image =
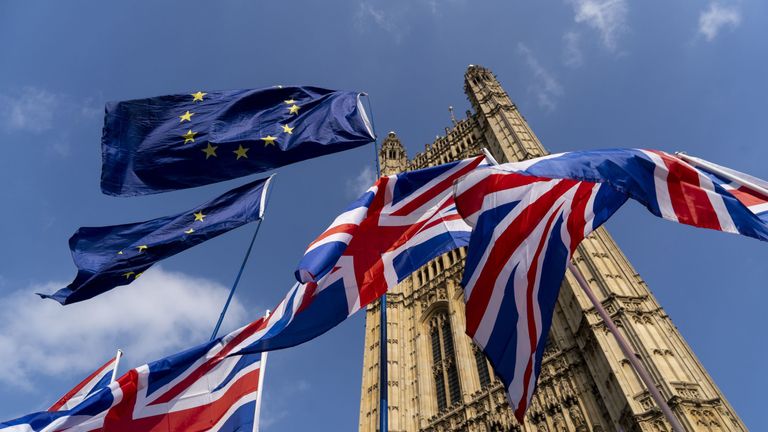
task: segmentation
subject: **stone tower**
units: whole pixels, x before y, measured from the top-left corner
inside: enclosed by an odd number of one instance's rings
[[[505,399],[503,386],[497,381],[484,356],[464,333],[465,317],[461,279],[465,250],[455,250],[430,262],[391,291],[387,301],[389,426],[391,432],[410,431],[670,431],[669,425],[570,273],[566,275],[555,311],[538,386],[523,425],[517,423]],[[656,382],[658,389],[688,431],[743,431],[747,430],[638,274],[606,231],[600,228],[584,240],[573,259]],[[490,70],[471,64],[465,75],[464,89],[475,112],[458,121],[410,161],[395,132],[390,132],[382,144],[380,159],[383,175],[417,169],[479,154],[486,146],[500,163],[546,155],[546,151]],[[363,432],[378,431],[379,302],[367,307],[359,430]]]

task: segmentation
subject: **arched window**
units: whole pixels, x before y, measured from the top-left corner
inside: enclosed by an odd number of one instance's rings
[[[430,338],[432,351],[433,365],[432,369],[434,376],[438,410],[442,411],[448,407],[448,401],[453,404],[461,401],[461,392],[455,353],[454,343],[449,316],[444,310],[437,313],[430,321]]]
[[[487,387],[491,382],[490,374],[488,364],[485,356],[483,352],[476,346],[474,346],[473,349],[478,372],[479,379],[481,388]]]

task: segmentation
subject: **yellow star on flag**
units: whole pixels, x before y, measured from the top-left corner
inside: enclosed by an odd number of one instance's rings
[[[123,253],[122,249],[121,251],[117,252],[118,255],[122,255]]]
[[[295,104],[296,101],[292,99],[288,100],[285,100],[284,103],[288,104],[286,105],[291,105]]]
[[[128,279],[133,275],[136,273],[132,271],[129,272],[123,274],[123,276],[127,279]]]
[[[204,217],[206,217],[207,216],[203,214],[201,210],[200,212],[194,213],[195,221],[199,221],[202,222],[204,221]]]
[[[265,147],[269,145],[275,145],[276,137],[274,137],[270,135],[267,136],[260,139],[265,142]]]
[[[195,142],[194,136],[198,133],[197,132],[193,132],[191,129],[185,134],[181,136],[185,139],[184,144],[185,144],[189,142]]]
[[[183,115],[179,116],[180,119],[180,123],[186,121],[191,121],[191,116],[195,114],[189,111],[186,111]]]
[[[136,274],[134,278],[134,279],[138,279],[143,273],[144,272],[139,272],[141,273]]]
[[[197,92],[190,95],[193,96],[193,102],[198,101],[203,101],[203,97],[208,94],[200,91]]]
[[[294,104],[295,105],[290,106],[289,109],[289,113],[292,114],[297,114],[300,107],[299,106]]]
[[[210,142],[209,141],[206,148],[200,150],[205,153],[207,159],[212,156],[217,157],[216,151],[218,147],[219,146],[212,146]]]
[[[245,148],[241,145],[240,144],[238,150],[233,151],[237,156],[236,160],[238,160],[242,157],[244,158],[248,158],[247,153],[249,149],[250,148]]]
[[[148,249],[148,246],[146,245],[141,245],[137,247],[138,251],[141,252],[142,252]]]
[[[195,230],[191,228],[188,230],[184,231],[185,234],[192,234]]]
[[[292,134],[293,128],[288,125],[281,125],[282,128],[284,133]]]

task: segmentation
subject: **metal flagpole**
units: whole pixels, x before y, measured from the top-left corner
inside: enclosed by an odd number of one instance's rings
[[[577,267],[569,260],[568,267],[602,319],[606,326],[616,339],[620,348],[642,380],[651,395],[672,427],[673,431],[678,432],[684,432],[685,430],[666,402],[656,386],[647,370],[640,362],[637,355],[623,336],[590,288],[583,275]]]
[[[379,432],[388,432],[388,355],[387,350],[388,346],[387,339],[387,303],[386,294],[383,294],[380,299],[380,334],[379,389],[380,404],[379,405]],[[374,155],[377,179],[381,176],[381,170],[379,162],[379,152],[377,140],[374,140]],[[363,93],[368,101],[368,108],[370,112],[370,122],[375,136],[375,128],[373,118],[373,112],[370,97],[367,93]]]
[[[117,374],[120,360],[123,354],[122,350],[118,348],[116,354],[115,358],[115,362],[111,378],[110,383],[114,382],[116,379]]]
[[[264,378],[268,352],[264,350],[261,354],[259,373],[258,392],[255,406],[255,410],[253,426],[253,432],[259,432],[259,426],[260,410],[262,398]],[[270,310],[267,310],[264,317],[265,321],[270,315]]]
[[[260,213],[260,218],[257,222],[257,225],[246,252],[235,280],[224,305],[212,334],[209,340],[214,340],[216,337],[232,299],[249,257],[257,235],[264,218],[264,212],[269,196],[269,186],[274,175],[274,173],[266,182],[262,191],[262,195]]]

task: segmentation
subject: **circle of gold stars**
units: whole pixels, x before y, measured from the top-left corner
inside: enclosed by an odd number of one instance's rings
[[[194,143],[199,132],[194,130],[193,123],[193,117],[197,113],[186,109],[185,112],[178,116],[179,120],[179,124],[190,123],[190,126],[185,133],[181,134],[181,138],[183,138],[183,144]],[[205,155],[206,160],[219,157],[217,151],[219,147],[206,142],[205,147],[199,150]],[[298,115],[299,111],[301,107],[297,104],[297,100],[291,98],[282,102],[285,103],[289,115]],[[248,159],[248,152],[250,148],[239,144],[237,149],[231,151],[235,156],[235,160]],[[268,134],[260,139],[263,143],[265,148],[271,146],[277,147],[279,136],[274,136]],[[200,91],[191,94],[193,104],[204,102],[208,93]],[[285,124],[279,124],[280,133],[292,135],[295,128],[287,123]],[[189,232],[184,232],[188,235],[195,231],[190,228]]]

